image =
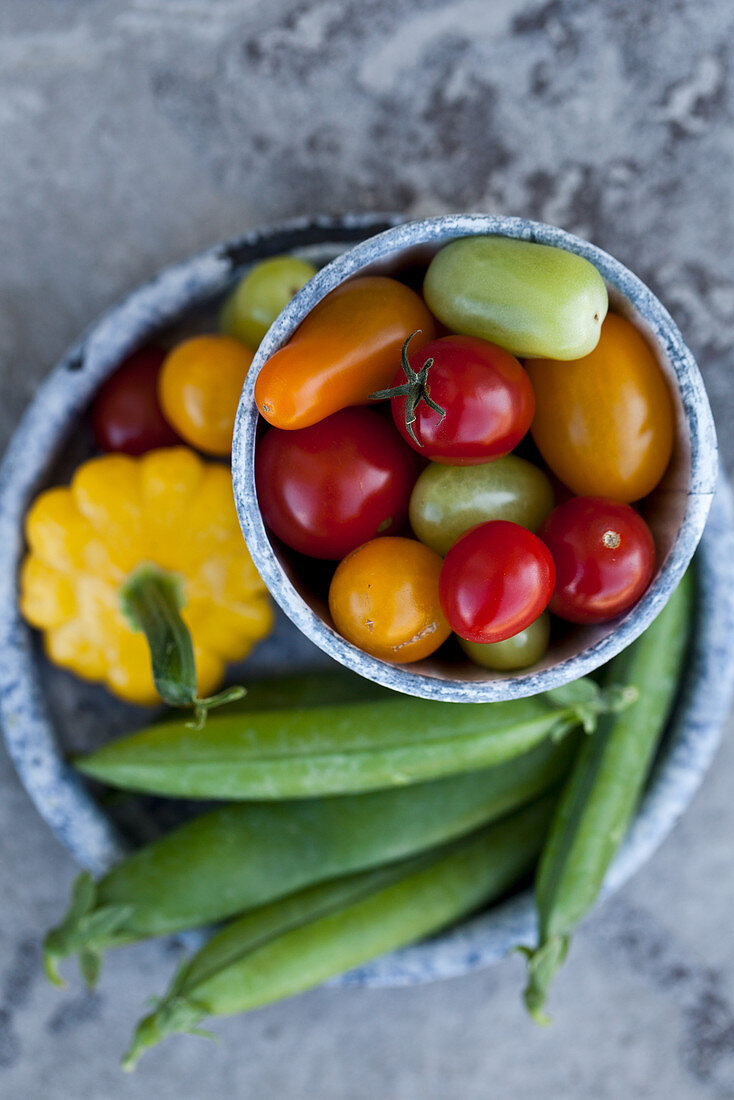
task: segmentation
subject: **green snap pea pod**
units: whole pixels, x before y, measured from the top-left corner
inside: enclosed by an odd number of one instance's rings
[[[71,954],[78,954],[85,974],[94,978],[104,949],[137,940],[217,922],[312,884],[399,859],[450,840],[510,812],[558,782],[567,771],[575,752],[576,738],[569,736],[558,742],[548,739],[524,755],[493,768],[407,787],[327,798],[271,803],[234,803],[204,814],[123,860],[96,884],[86,872],[77,882],[70,911],[61,925],[48,934],[43,948],[48,976],[59,985],[58,962]]]
[[[658,743],[672,708],[689,637],[693,603],[693,577],[689,573],[651,627],[607,666],[607,680],[635,683],[640,691],[636,700],[620,716],[603,718],[595,734],[583,742],[559,803],[537,874],[535,891],[539,922],[539,944],[535,950],[523,949],[528,959],[528,982],[524,998],[529,1011],[539,1022],[545,1022],[543,1007],[551,980],[567,954],[570,932],[594,904],[612,859],[624,837],[642,791]]]
[[[251,682],[243,681],[247,693],[242,698],[221,705],[218,711],[219,715],[234,714],[256,710],[271,710],[283,708],[302,708],[323,705],[333,705],[358,701],[394,697],[394,692],[344,669],[317,669],[297,675],[259,678]]]
[[[171,796],[226,799],[274,799],[311,797],[405,785],[495,765],[524,753],[547,737],[560,736],[580,723],[592,729],[600,713],[620,705],[620,692],[603,692],[587,678],[540,696],[490,704],[445,703],[394,695],[390,699],[322,707],[214,715],[202,731],[192,730],[180,719],[158,724],[121,739],[76,762],[77,768],[88,776],[120,788]]]
[[[132,1070],[142,1051],[172,1033],[195,1031],[205,1017],[243,1012],[301,992],[374,957],[430,935],[506,892],[531,870],[546,833],[555,797],[547,796],[515,814],[447,846],[406,861],[311,888],[243,916],[212,938],[180,971],[153,1013],[140,1022],[123,1065]]]

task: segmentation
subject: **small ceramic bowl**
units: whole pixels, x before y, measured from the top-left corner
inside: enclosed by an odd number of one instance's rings
[[[557,228],[521,219],[481,215],[449,215],[401,224],[370,238],[333,260],[308,283],[278,317],[259,348],[244,386],[238,411],[233,448],[233,480],[240,523],[255,565],[282,609],[309,639],[344,666],[382,685],[414,696],[460,702],[486,702],[532,695],[560,685],[594,670],[630,644],[655,618],[678,583],[700,540],[716,484],[717,448],[712,415],[698,367],[667,311],[649,289],[622,264],[596,247]],[[658,565],[652,584],[638,604],[625,615],[601,626],[568,628],[555,633],[547,654],[535,667],[515,673],[487,672],[447,645],[429,658],[405,667],[369,656],[344,639],[335,630],[326,605],[322,571],[309,574],[302,561],[268,534],[260,512],[254,480],[254,456],[261,421],[254,402],[254,385],[261,367],[292,335],[309,312],[332,290],[355,275],[367,273],[395,274],[426,265],[441,246],[453,239],[477,235],[500,235],[562,248],[582,255],[595,265],[607,282],[611,308],[631,319],[646,335],[668,379],[676,410],[676,438],[673,456],[665,478],[645,502],[644,513],[655,537]]]

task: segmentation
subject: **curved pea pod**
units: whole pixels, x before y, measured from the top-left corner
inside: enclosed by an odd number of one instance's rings
[[[608,665],[607,680],[637,684],[639,697],[619,716],[603,718],[594,736],[584,741],[562,794],[537,873],[535,891],[539,922],[539,942],[536,950],[524,950],[528,958],[528,982],[524,998],[529,1011],[540,1022],[546,1022],[543,1009],[549,985],[567,953],[571,931],[594,905],[609,865],[626,833],[648,775],[654,753],[673,707],[689,639],[693,602],[693,579],[689,573],[648,631]]]
[[[238,1014],[304,991],[333,976],[435,932],[505,893],[529,872],[540,848],[550,819],[554,799],[550,795],[514,815],[450,845],[406,861],[313,887],[243,916],[217,934],[181,968],[153,1013],[140,1022],[122,1066],[132,1070],[142,1052],[173,1032],[195,1032],[205,1017]]]
[[[315,706],[327,706],[364,700],[386,699],[394,696],[394,692],[343,668],[318,668],[288,676],[266,676],[250,681],[242,681],[246,692],[241,698],[222,704],[219,709],[219,715],[235,714],[257,710],[265,710],[307,708]]]
[[[195,731],[180,719],[154,725],[115,742],[76,762],[76,767],[85,774],[116,787],[161,795],[221,799],[262,799],[305,798],[401,786],[497,765],[522,754],[549,737],[559,737],[581,723],[592,729],[599,714],[624,702],[616,691],[602,693],[592,681],[585,679],[539,696],[505,702],[482,704],[445,703],[403,696],[324,707],[231,713],[210,718],[204,731]]]
[[[519,356],[542,356],[565,360],[585,356],[595,347],[608,306],[607,291],[601,275],[588,260],[564,249],[498,236],[461,238],[443,247],[431,261],[424,282],[424,297],[433,314],[454,332],[484,338]]]
[[[403,788],[315,800],[231,804],[206,813],[123,860],[96,884],[86,872],[77,882],[69,915],[45,938],[44,955],[47,974],[58,985],[58,962],[66,956],[77,953],[88,974],[96,974],[100,956],[107,947],[217,922],[311,884],[403,858],[450,840],[510,812],[558,782],[570,766],[576,742],[572,736],[558,742],[547,740],[525,754],[496,768]]]

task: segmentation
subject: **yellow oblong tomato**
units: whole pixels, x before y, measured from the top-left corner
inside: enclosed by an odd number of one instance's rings
[[[347,407],[368,403],[371,393],[390,386],[399,367],[401,349],[406,339],[415,332],[410,350],[416,350],[432,339],[435,333],[435,321],[420,297],[408,287],[395,279],[383,276],[362,276],[341,284],[314,307],[288,342],[264,364],[255,384],[255,401],[262,416],[275,427],[292,430],[310,426]]]
[[[228,336],[215,334],[194,336],[176,345],[165,358],[158,379],[158,399],[166,420],[186,442],[206,453],[221,456],[230,455],[235,417],[243,382],[253,358],[253,352],[238,340]]]
[[[575,495],[602,496],[629,503],[641,499],[654,489],[662,477],[670,460],[674,436],[674,409],[668,382],[648,342],[632,323],[619,315],[608,314],[603,324],[599,341],[593,351],[578,360],[564,361],[536,359],[525,362],[536,396],[536,411],[531,431],[537,446],[550,469]]]

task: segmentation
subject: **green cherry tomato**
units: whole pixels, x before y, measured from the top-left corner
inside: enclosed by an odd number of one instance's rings
[[[221,331],[242,341],[253,350],[257,348],[271,324],[292,298],[316,274],[316,268],[309,262],[290,256],[278,256],[263,261],[253,266],[243,277],[224,303],[220,316]]]
[[[489,340],[516,355],[528,355],[568,360],[587,355],[597,344],[608,304],[606,287],[598,270],[586,259],[563,249],[499,236],[480,236],[453,241],[438,252],[429,265],[423,286],[425,300],[432,313],[452,331]]]
[[[410,501],[410,522],[416,537],[444,557],[457,540],[472,527],[491,520],[507,520],[535,532],[554,506],[554,495],[549,479],[539,468],[513,454],[474,466],[455,466],[433,463],[426,467],[415,484]]]
[[[550,635],[550,616],[544,611],[539,617],[523,630],[505,640],[493,643],[474,643],[459,638],[459,643],[466,654],[474,663],[488,669],[499,671],[512,671],[525,668],[538,662],[547,651]]]

